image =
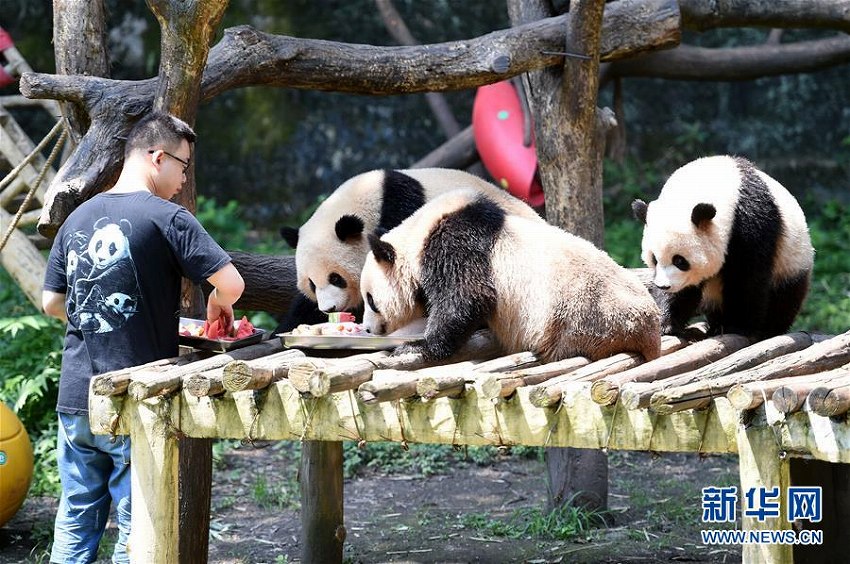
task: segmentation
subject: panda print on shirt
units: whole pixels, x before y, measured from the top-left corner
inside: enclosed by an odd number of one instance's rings
[[[66,272],[69,287],[73,289],[68,304],[69,318],[82,332],[97,333],[107,333],[119,328],[136,313],[140,291],[135,265],[130,252],[129,236],[132,232],[132,226],[126,218],[116,222],[106,216],[94,222],[92,234],[79,231],[66,236]]]

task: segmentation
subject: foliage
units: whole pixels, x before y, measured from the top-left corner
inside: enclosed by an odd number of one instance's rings
[[[590,529],[604,525],[605,521],[603,513],[574,506],[568,503],[547,512],[537,508],[527,508],[517,509],[505,520],[495,519],[487,515],[475,513],[460,515],[461,524],[467,527],[485,531],[492,535],[510,538],[534,538],[560,540],[571,540],[586,536]]]
[[[850,328],[850,211],[849,207],[834,200],[820,207],[818,215],[808,213],[810,231],[813,245],[816,250],[814,271],[809,295],[795,323],[796,328],[834,334],[845,332]]]
[[[288,474],[281,477],[282,479],[271,482],[263,475],[259,475],[254,478],[254,482],[251,489],[251,497],[261,506],[267,508],[285,509],[298,508],[300,505],[300,489],[297,481],[293,475]]]
[[[470,464],[487,465],[497,456],[513,455],[525,458],[542,458],[542,449],[530,447],[514,447],[510,449],[499,449],[495,447],[470,447],[454,448],[448,445],[410,444],[406,449],[395,443],[388,442],[366,443],[362,448],[353,442],[345,442],[344,447],[343,471],[347,478],[371,470],[377,470],[387,474],[406,473],[427,476],[446,473],[459,464]]]
[[[64,326],[58,321],[36,313],[34,308],[5,271],[0,269],[0,400],[9,404],[21,420],[29,435],[36,459],[36,468],[31,489],[33,495],[57,494],[59,485],[54,456],[57,425],[55,410]]]

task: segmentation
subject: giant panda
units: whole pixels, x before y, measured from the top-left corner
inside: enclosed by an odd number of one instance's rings
[[[757,339],[783,334],[790,328],[808,292],[814,254],[804,214],[794,197],[775,180],[744,159],[730,156],[712,156],[694,160],[675,171],[664,185],[657,200],[648,204],[636,199],[632,206],[636,218],[643,222],[642,259],[654,271],[653,285],[668,294],[665,324],[673,332],[679,331],[690,317],[700,312],[705,314],[711,334],[740,333]]]
[[[360,273],[369,248],[367,235],[377,230],[384,231],[394,228],[426,202],[447,191],[460,188],[469,188],[489,196],[510,213],[543,221],[531,207],[485,180],[460,170],[437,168],[423,168],[404,170],[374,170],[352,177],[339,186],[316,210],[307,222],[298,229],[287,227],[281,229],[282,236],[295,250],[298,289],[325,313],[356,310],[362,305],[359,288]],[[289,318],[299,317],[301,323],[309,313],[310,304],[294,303]],[[291,319],[282,326],[294,325],[297,320]]]
[[[423,341],[398,348],[395,353],[417,352],[434,361],[450,356],[483,321],[507,353],[532,350],[545,362],[581,355],[596,360],[621,352],[636,352],[651,360],[660,355],[660,312],[650,294],[637,277],[615,263],[613,259],[587,241],[540,221],[508,214],[488,196],[468,190],[457,190],[432,200],[392,230],[380,236],[370,235],[370,251],[362,272],[360,291],[365,302],[364,323],[370,332],[377,334],[391,333],[425,312],[428,317]]]

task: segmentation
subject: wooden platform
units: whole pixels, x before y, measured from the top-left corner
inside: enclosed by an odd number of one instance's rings
[[[326,441],[383,441],[478,445],[516,445],[704,453],[738,453],[742,489],[779,486],[783,494],[781,518],[743,519],[743,529],[787,530],[784,495],[790,483],[789,458],[808,457],[831,462],[850,462],[850,430],[842,414],[820,415],[802,404],[778,410],[772,399],[785,382],[793,392],[841,393],[850,375],[850,332],[832,338],[796,333],[752,344],[742,336],[728,335],[692,342],[666,336],[663,357],[647,364],[635,355],[623,354],[592,363],[582,357],[543,365],[529,352],[502,357],[486,333],[476,334],[464,350],[447,365],[430,366],[414,355],[393,357],[383,352],[334,359],[310,357],[271,341],[210,358],[182,357],[93,378],[90,414],[96,433],[131,434],[133,453],[133,519],[132,558],[139,563],[176,561],[178,508],[176,451],[177,437]],[[791,545],[746,545],[742,546],[746,562],[792,562]],[[788,389],[776,396],[787,399]]]

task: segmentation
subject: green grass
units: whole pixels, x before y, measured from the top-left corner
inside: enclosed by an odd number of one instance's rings
[[[300,507],[300,488],[298,483],[294,477],[278,476],[277,480],[268,480],[263,474],[255,477],[251,490],[251,498],[261,506],[267,509],[296,509]]]
[[[605,525],[605,518],[603,513],[568,505],[564,505],[549,512],[536,508],[517,509],[504,519],[498,519],[486,514],[470,513],[459,516],[460,523],[464,528],[474,529],[494,536],[518,539],[523,538],[554,540],[572,540],[586,537],[592,529]]]

